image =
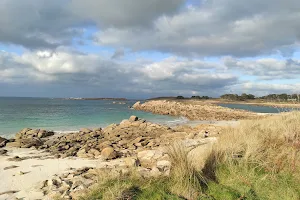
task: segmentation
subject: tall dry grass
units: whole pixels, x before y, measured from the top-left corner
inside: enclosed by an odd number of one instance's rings
[[[284,199],[291,200],[296,200],[300,199],[300,112],[293,112],[289,113],[283,113],[277,116],[273,116],[255,120],[241,122],[240,126],[223,130],[219,138],[202,171],[204,176],[209,179],[208,190],[205,192],[214,199],[247,199],[251,200],[264,199],[280,200]]]
[[[292,172],[299,171],[300,161],[299,155],[300,147],[300,112],[293,112],[291,113],[282,114],[278,116],[268,117],[264,119],[247,121],[241,122],[240,126],[236,128],[229,128],[224,130],[215,149],[215,157],[218,163],[236,164],[237,163],[259,168],[267,171],[271,173],[277,173],[281,171],[285,171]]]
[[[187,199],[197,199],[201,195],[203,190],[202,187],[207,185],[205,179],[199,171],[195,167],[192,160],[188,156],[189,151],[184,147],[184,145],[179,142],[177,142],[167,148],[167,150],[172,164],[170,180],[170,190],[171,192]]]

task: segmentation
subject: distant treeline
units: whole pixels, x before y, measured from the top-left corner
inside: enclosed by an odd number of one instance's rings
[[[209,99],[212,97],[206,96],[192,96],[191,99]],[[181,96],[177,96],[176,99],[187,99],[185,97]]]
[[[236,94],[225,94],[220,96],[221,99],[231,100],[240,101],[250,100],[257,99],[262,99],[270,101],[300,101],[300,94],[284,94],[286,93],[280,94],[270,94],[265,96],[257,97],[256,97],[252,94],[248,94],[244,93],[240,95]]]

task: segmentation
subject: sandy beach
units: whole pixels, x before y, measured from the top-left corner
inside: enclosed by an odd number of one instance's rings
[[[43,181],[52,178],[56,174],[61,174],[67,172],[71,168],[92,167],[96,167],[101,165],[101,161],[97,160],[91,160],[78,158],[64,159],[57,159],[52,156],[48,153],[41,153],[41,151],[30,149],[25,149],[7,148],[8,151],[7,156],[0,156],[0,175],[1,179],[0,186],[0,193],[10,191],[16,191],[16,194],[11,194],[1,195],[0,199],[15,199],[15,197],[22,199],[41,199],[45,197],[39,187]],[[40,158],[30,158],[25,160],[19,161],[10,161],[7,159],[15,157],[13,156],[25,157],[40,156]],[[15,168],[4,170],[5,167],[9,167],[11,166],[18,166]]]

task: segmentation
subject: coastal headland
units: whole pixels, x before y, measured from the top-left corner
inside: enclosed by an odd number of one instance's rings
[[[152,100],[141,104],[140,102],[135,103],[132,107],[137,110],[155,113],[156,114],[168,115],[177,116],[182,116],[186,117],[191,120],[231,120],[252,119],[258,116],[256,113],[254,113],[242,110],[226,108],[219,106],[215,104],[202,101],[194,101],[172,100]]]
[[[189,104],[203,104],[201,105],[210,104],[216,104],[214,105],[223,104],[240,104],[258,106],[262,106],[278,108],[300,108],[300,102],[298,101],[274,100],[256,99],[236,100],[229,99],[215,98],[189,98],[178,96],[180,97],[159,97],[147,99],[147,101],[153,101],[162,100],[179,102]]]
[[[89,129],[83,128],[77,132],[61,134],[46,130],[26,128],[16,133],[14,138],[0,138],[0,199],[86,199],[90,200],[103,199],[152,199],[157,196],[162,199],[188,199],[195,200],[203,197],[218,199],[252,198],[254,190],[256,197],[262,198],[269,197],[273,199],[298,199],[299,184],[295,184],[300,180],[300,164],[296,156],[300,151],[299,131],[296,125],[300,122],[299,112],[262,116],[255,113],[221,107],[201,102],[194,102],[157,100],[143,103],[138,102],[132,106],[135,109],[160,114],[182,116],[195,120],[223,121],[228,122],[237,121],[238,123],[201,124],[193,126],[185,125],[170,127],[149,122],[134,116],[124,120],[117,124],[112,124],[104,128]],[[287,184],[289,188],[287,193],[278,192],[273,188],[287,189]]]

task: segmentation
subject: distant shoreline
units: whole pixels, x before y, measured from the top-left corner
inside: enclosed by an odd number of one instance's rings
[[[72,100],[111,100],[124,101],[128,101],[128,99],[124,98],[74,98],[70,97],[72,98],[65,98],[63,99]]]

